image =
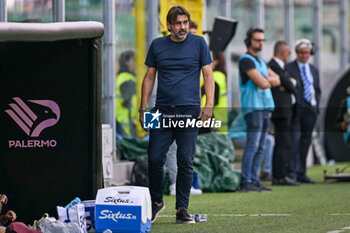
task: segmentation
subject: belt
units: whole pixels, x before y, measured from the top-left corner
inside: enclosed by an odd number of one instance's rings
[[[194,105],[178,105],[176,106],[168,106],[171,108],[177,108],[190,107],[197,107]]]

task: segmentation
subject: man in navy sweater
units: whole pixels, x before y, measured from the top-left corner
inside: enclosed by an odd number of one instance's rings
[[[144,78],[142,86],[142,95],[140,109],[140,122],[143,127],[143,114],[145,110],[154,85],[156,73],[158,73],[158,81],[156,105],[153,111],[157,111],[154,117],[158,117],[161,114],[163,118],[168,117],[172,121],[199,119],[208,120],[212,115],[214,88],[212,69],[210,65],[212,61],[208,47],[203,37],[187,33],[189,30],[190,16],[186,9],[180,6],[174,6],[169,11],[167,17],[167,25],[170,35],[153,40],[149,48],[145,63],[147,67],[147,71]],[[189,200],[190,190],[192,185],[193,169],[193,160],[198,131],[197,127],[172,127],[168,128],[164,127],[159,129],[151,129],[148,151],[150,190],[152,202],[152,222],[154,222],[157,216],[165,207],[163,200],[163,193],[164,179],[163,168],[166,158],[166,154],[171,144],[175,139],[178,147],[177,152],[177,160],[178,170],[176,182],[176,223],[196,223],[187,212]],[[201,70],[203,74],[205,89],[207,95],[205,107],[201,109],[200,88],[200,74]]]

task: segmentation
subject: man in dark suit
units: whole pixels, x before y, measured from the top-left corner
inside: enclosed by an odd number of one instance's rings
[[[275,109],[272,113],[271,119],[274,125],[275,133],[275,144],[273,156],[273,178],[272,185],[299,185],[299,183],[288,177],[291,141],[291,130],[293,115],[293,108],[296,101],[295,98],[297,81],[289,75],[285,69],[285,64],[290,54],[290,46],[284,41],[277,41],[274,47],[274,56],[267,65],[280,77],[281,85],[278,87],[274,87],[271,89],[275,104]]]
[[[310,41],[306,39],[297,40],[295,49],[297,56],[296,60],[286,65],[286,68],[289,74],[296,79],[299,84],[297,90],[297,104],[296,115],[293,121],[293,140],[291,152],[290,169],[289,177],[303,183],[316,183],[306,176],[306,159],[311,142],[312,133],[317,117],[319,104],[321,95],[319,75],[318,69],[314,66],[308,63],[312,50],[312,45]]]

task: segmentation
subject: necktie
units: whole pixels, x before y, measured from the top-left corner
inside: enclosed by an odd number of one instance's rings
[[[311,101],[311,84],[307,76],[306,70],[305,66],[302,66],[302,79],[304,90],[304,99],[308,102],[310,103]]]

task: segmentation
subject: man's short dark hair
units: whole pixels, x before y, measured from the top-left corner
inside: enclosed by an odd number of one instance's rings
[[[167,18],[167,23],[172,24],[174,24],[176,20],[178,15],[186,15],[188,18],[189,22],[191,22],[190,15],[188,11],[183,7],[178,5],[179,6],[174,6],[168,11]]]
[[[280,40],[276,42],[274,46],[274,54],[275,56],[281,54],[284,50],[285,47],[289,47],[289,44],[287,42]]]
[[[225,74],[226,77],[226,64],[225,57],[223,52],[213,52],[213,61],[217,60],[218,62],[217,66],[215,67],[214,71],[219,71]]]
[[[250,27],[252,28],[249,28],[246,34],[246,38],[245,38],[244,42],[247,48],[249,48],[251,44],[251,40],[253,36],[253,34],[257,32],[262,33],[264,33],[264,30],[260,28],[256,28]]]
[[[189,29],[190,28],[191,29],[192,28],[197,29],[198,27],[198,26],[194,21],[190,21]]]

